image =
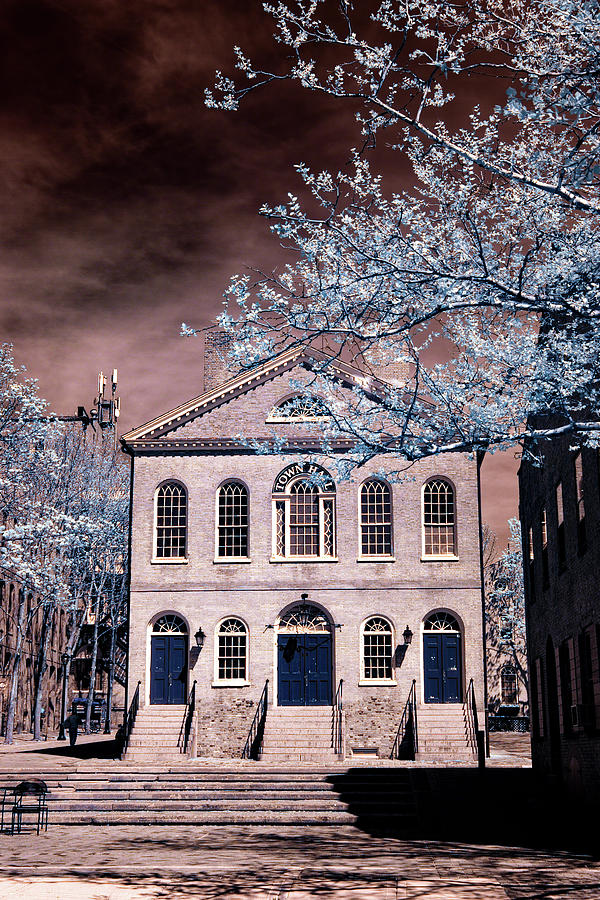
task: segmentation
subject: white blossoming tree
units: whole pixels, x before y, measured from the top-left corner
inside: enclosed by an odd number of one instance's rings
[[[206,103],[222,110],[235,110],[248,94],[287,80],[311,92],[322,102],[346,103],[358,126],[352,163],[337,173],[297,165],[305,200],[292,195],[282,205],[262,208],[280,242],[293,253],[293,261],[279,272],[233,278],[221,323],[235,338],[231,357],[239,368],[249,367],[296,343],[315,343],[326,352],[309,390],[325,398],[332,413],[323,446],[340,434],[356,439],[351,465],[385,452],[409,461],[445,452],[503,448],[518,441],[534,456],[536,435],[568,431],[576,442],[598,443],[600,276],[600,7],[596,0],[468,0],[451,4],[430,0],[364,0],[292,0],[263,5],[282,51],[276,66],[266,69],[235,47],[238,81],[219,72]],[[403,374],[390,391],[367,379],[355,392],[351,410],[338,405],[329,360],[358,358],[365,367],[393,361]],[[369,149],[377,142],[397,155],[396,182],[404,171],[404,190],[392,190],[369,163]]]
[[[23,672],[22,657],[24,644],[38,622],[33,707],[33,739],[41,737],[41,719],[52,621],[60,608],[66,612],[68,624],[66,644],[62,649],[69,656],[69,667],[77,646],[82,626],[93,608],[99,624],[110,620],[115,628],[122,624],[126,583],[125,565],[128,533],[128,469],[110,443],[84,435],[79,424],[69,425],[48,414],[45,402],[39,398],[35,384],[14,363],[10,346],[0,347],[0,509],[4,517],[0,530],[0,569],[20,586],[13,622],[5,742],[12,743],[17,696]],[[98,640],[93,641],[91,684],[93,688]],[[115,612],[115,597],[119,597],[119,610]]]

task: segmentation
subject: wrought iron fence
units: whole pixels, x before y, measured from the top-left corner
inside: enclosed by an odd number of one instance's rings
[[[530,720],[529,716],[510,716],[490,715],[488,719],[489,732],[505,732],[528,733],[530,730]]]

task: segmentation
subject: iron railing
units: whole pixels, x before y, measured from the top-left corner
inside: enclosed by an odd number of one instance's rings
[[[121,753],[121,758],[123,758],[127,750],[130,738],[132,732],[139,707],[139,698],[141,681],[138,681],[137,686],[124,722],[123,729]]]
[[[528,716],[516,716],[490,715],[488,718],[489,732],[507,732],[528,733],[530,730],[530,720]]]
[[[242,758],[258,760],[262,746],[268,703],[268,687],[269,681],[267,678],[261,696],[258,702],[256,711],[242,753]]]
[[[197,681],[194,680],[191,690],[187,699],[178,740],[178,748],[182,754],[186,754],[188,749],[189,740],[192,726],[194,719],[196,704],[195,694]]]
[[[463,706],[463,710],[467,734],[467,740],[472,750],[473,754],[477,756],[479,768],[485,768],[485,732],[479,729],[477,706],[473,680],[471,677],[467,690]]]
[[[339,757],[344,758],[344,739],[343,716],[343,679],[340,679],[333,706],[333,745],[334,751]]]
[[[411,687],[401,718],[400,723],[392,749],[390,756],[393,759],[405,759],[414,760],[418,751],[418,728],[417,713],[416,690],[416,680],[413,679]]]

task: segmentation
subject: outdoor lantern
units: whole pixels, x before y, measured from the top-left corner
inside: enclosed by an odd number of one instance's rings
[[[200,627],[194,636],[195,638],[196,644],[199,650],[201,650],[203,646],[205,639],[205,635],[201,627]]]
[[[403,633],[403,637],[405,645],[410,645],[412,641],[413,635],[413,633],[408,625],[407,624],[406,628]]]
[[[63,666],[66,667],[68,663],[69,659],[69,655],[67,653],[63,653],[61,656],[61,661]]]

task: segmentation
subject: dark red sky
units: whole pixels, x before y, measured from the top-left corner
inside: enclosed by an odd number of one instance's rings
[[[257,212],[263,201],[277,202],[300,187],[291,166],[301,160],[318,168],[344,166],[356,137],[348,109],[320,102],[301,92],[280,88],[255,95],[235,114],[216,113],[204,107],[203,90],[211,85],[216,67],[230,72],[235,42],[263,56],[271,52],[270,23],[257,0],[2,0],[0,22],[0,209],[2,236],[0,255],[1,339],[13,342],[16,356],[40,382],[40,390],[58,413],[72,413],[79,404],[90,405],[98,371],[118,367],[123,409],[121,424],[123,431],[200,392],[201,364],[197,341],[178,337],[182,320],[201,328],[214,318],[231,275],[249,266],[270,270],[282,260],[282,251]],[[485,518],[504,536],[506,519],[515,512],[514,461],[511,454],[484,463]],[[398,179],[397,160],[382,161],[390,176]]]

